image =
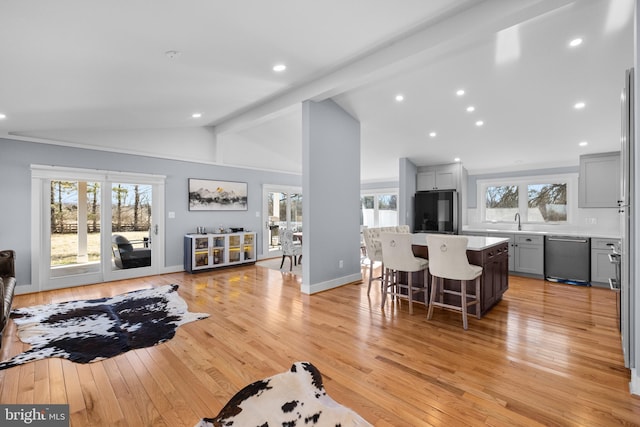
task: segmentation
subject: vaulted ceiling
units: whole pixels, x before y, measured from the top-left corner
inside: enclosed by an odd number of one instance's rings
[[[398,158],[406,157],[418,165],[449,163],[457,158],[473,173],[578,164],[579,154],[619,150],[619,98],[625,69],[633,66],[633,0],[431,0],[226,0],[140,0],[97,2],[78,0],[5,0],[0,7],[1,64],[0,84],[0,136],[41,142],[170,156],[179,151],[182,158],[204,159],[215,163],[301,172],[301,101],[332,99],[361,122],[361,174],[364,181],[397,179]],[[272,66],[286,63],[286,71],[274,72]],[[583,42],[574,48],[568,44],[579,37]]]

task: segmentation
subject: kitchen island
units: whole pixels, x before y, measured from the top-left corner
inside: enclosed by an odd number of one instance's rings
[[[485,315],[491,308],[501,300],[504,293],[508,288],[508,238],[473,236],[464,236],[468,238],[467,253],[469,263],[483,267],[483,272],[481,278],[481,315]],[[416,256],[428,259],[428,249],[425,233],[416,233],[412,235],[413,252]],[[445,295],[445,302],[459,304],[460,297],[452,295]],[[460,283],[447,281],[447,287],[460,290]],[[469,307],[469,313],[476,315],[476,305]],[[417,275],[414,280],[420,280],[422,275]]]

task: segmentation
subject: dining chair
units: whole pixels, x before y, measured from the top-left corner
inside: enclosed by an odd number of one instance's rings
[[[279,229],[280,237],[280,243],[282,251],[282,259],[280,268],[281,270],[284,264],[285,258],[289,258],[290,262],[290,272],[292,269],[293,265],[297,265],[298,261],[298,258],[302,256],[302,244],[294,242],[294,231],[287,229]]]
[[[430,271],[432,278],[432,282],[427,319],[432,319],[433,307],[442,307],[462,312],[463,328],[468,329],[467,313],[470,306],[476,305],[475,309],[477,318],[481,318],[481,276],[484,269],[480,266],[470,264],[466,253],[468,240],[466,236],[426,234]],[[467,283],[475,280],[475,293],[470,295],[467,291]],[[460,291],[450,286],[453,281],[460,281]],[[460,298],[453,298],[445,303],[444,294],[452,295]],[[436,300],[436,294],[440,297]]]
[[[429,261],[423,258],[417,257],[413,254],[412,245],[412,235],[408,233],[381,233],[380,238],[382,252],[382,256],[385,270],[384,275],[382,301],[381,306],[384,310],[387,295],[396,298],[406,298],[409,303],[409,314],[413,314],[413,298],[415,293],[424,292],[424,304],[427,305]],[[413,273],[422,271],[424,275],[423,284],[414,287],[413,278]],[[401,276],[406,276],[406,283],[401,283]],[[400,275],[403,271],[407,275]]]

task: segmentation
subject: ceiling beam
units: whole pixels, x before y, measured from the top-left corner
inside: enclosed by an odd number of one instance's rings
[[[515,1],[493,0],[465,2],[457,9],[415,28],[354,60],[316,79],[279,93],[211,124],[215,127],[216,133],[221,134],[242,130],[278,116],[284,110],[296,108],[305,100],[321,101],[353,89],[379,80],[419,65],[429,64],[490,39],[498,32],[544,14],[575,3],[575,0],[523,0]]]

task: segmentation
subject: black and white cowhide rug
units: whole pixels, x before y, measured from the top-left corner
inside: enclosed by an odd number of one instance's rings
[[[295,362],[289,371],[249,384],[235,394],[215,417],[202,419],[195,427],[251,426],[272,427],[279,426],[294,427],[325,426],[338,427],[366,427],[371,425],[358,414],[349,408],[341,405],[328,396],[324,388],[321,374],[315,366],[308,362]]]
[[[144,289],[106,298],[65,302],[17,309],[13,310],[11,316],[16,324],[20,340],[32,346],[29,350],[0,363],[0,370],[49,357],[59,357],[80,363],[89,363],[115,356],[130,350],[152,346],[166,341],[174,337],[177,327],[183,324],[208,317],[210,314],[189,312],[186,302],[177,294],[178,285],[172,284],[149,289]]]

